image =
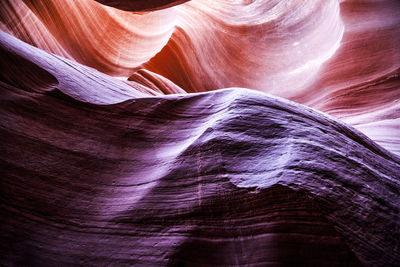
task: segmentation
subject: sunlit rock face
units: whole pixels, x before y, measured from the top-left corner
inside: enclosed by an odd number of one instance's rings
[[[400,4],[397,0],[367,1],[314,0],[310,1],[224,1],[199,0],[185,1],[4,0],[0,2],[0,166],[2,204],[0,210],[0,265],[9,266],[243,266],[285,265],[326,266],[397,266],[400,261],[400,77]]]
[[[167,42],[173,30],[176,15],[173,9],[165,10],[143,14],[134,14],[101,5],[91,0],[76,1],[72,0],[47,0],[43,1],[29,0],[11,0],[1,2],[2,29],[31,44],[50,52],[55,53],[97,69],[103,72],[117,76],[127,76],[132,73],[132,69],[147,61],[157,53]]]
[[[344,28],[339,13],[339,4],[336,0],[320,1],[212,1],[196,0],[190,2],[179,9],[180,14],[177,24],[177,29],[165,48],[145,66],[171,79],[190,92],[205,91],[221,88],[235,86],[250,88],[286,96],[295,94],[298,90],[307,84],[323,62],[335,52],[341,40]],[[182,76],[178,73],[188,73]]]

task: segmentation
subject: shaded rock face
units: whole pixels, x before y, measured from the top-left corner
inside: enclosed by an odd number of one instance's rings
[[[399,3],[395,1],[206,1],[121,1],[20,0],[0,2],[0,230],[0,264],[6,266],[274,266],[397,266],[400,261],[400,178],[398,97],[400,92]]]
[[[3,83],[11,85],[15,87],[29,91],[35,91],[42,92],[48,90],[55,89],[58,85],[58,80],[52,75],[44,69],[19,55],[7,50],[4,46],[0,46],[0,52],[2,55],[2,60],[0,63],[0,67],[2,71],[0,74],[0,79]]]
[[[105,5],[117,8],[122,10],[129,11],[150,11],[157,10],[174,6],[188,1],[190,0],[154,0],[150,1],[144,0],[137,0],[133,1],[127,0],[96,0],[96,1]]]
[[[2,230],[4,263],[83,264],[87,261],[94,265],[101,264],[212,264],[223,265],[236,264],[293,263],[316,264],[327,261],[334,265],[357,263],[361,260],[366,263],[394,263],[398,260],[396,232],[398,228],[398,199],[399,159],[375,145],[366,137],[352,129],[319,113],[285,101],[237,89],[187,97],[159,98],[143,98],[109,106],[101,106],[79,102],[56,90],[42,94],[28,92],[3,84],[2,88],[9,98],[3,103],[1,139],[6,141],[2,148],[3,196],[8,201],[2,212]],[[203,108],[211,102],[213,107]],[[85,129],[78,128],[84,122]]]
[[[316,202],[305,194],[294,191],[284,186],[276,185],[269,188],[258,191],[224,187],[226,194],[218,197],[192,213],[191,218],[200,222],[191,232],[189,238],[181,244],[168,262],[170,266],[220,265],[301,265],[316,266],[322,263],[337,266],[349,265],[354,266],[362,266],[351,250],[347,246],[342,236],[336,232],[332,226],[325,218]],[[233,255],[230,257],[224,257],[220,255]],[[216,237],[210,240],[210,236]]]

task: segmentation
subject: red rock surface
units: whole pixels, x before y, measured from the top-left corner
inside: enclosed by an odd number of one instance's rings
[[[138,1],[6,0],[0,2],[0,188],[0,265],[9,266],[274,266],[398,266],[400,261],[400,140],[399,98],[400,94],[400,3],[394,0],[230,1],[193,0],[183,4],[179,1]]]
[[[0,3],[1,20],[2,24],[1,29],[14,35],[24,41],[50,52],[55,53],[97,69],[103,72],[117,76],[127,76],[132,73],[132,69],[147,61],[163,48],[173,31],[175,12],[171,10],[164,10],[142,14],[131,13],[104,6],[91,0],[76,1],[72,0],[46,0],[42,1],[28,0],[7,0]]]

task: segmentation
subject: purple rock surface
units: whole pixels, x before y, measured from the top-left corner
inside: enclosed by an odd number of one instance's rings
[[[112,76],[59,53],[30,45],[1,27],[0,41],[0,265],[5,266],[400,266],[400,159],[396,145],[400,142],[396,131],[387,134],[389,144],[394,144],[394,150],[383,147],[351,125],[321,111],[265,92],[236,87],[192,94],[144,64],[124,78]],[[379,95],[378,88],[395,97],[398,93],[399,77],[392,71],[366,85],[372,96]],[[356,98],[359,87],[353,87],[353,95],[341,94],[329,103],[347,103]],[[164,8],[164,1],[151,1],[149,8]],[[387,95],[379,104],[384,112],[388,111]],[[164,51],[150,61],[150,66],[162,58]],[[118,4],[136,3],[127,1],[98,1]],[[182,8],[192,8],[197,4],[197,0]],[[27,6],[40,4],[34,1],[25,1]],[[394,101],[390,106],[390,112],[396,111]],[[365,105],[359,115],[367,116]],[[394,130],[398,118],[393,114]],[[312,107],[319,106],[317,97]],[[5,10],[0,19],[5,22]],[[326,101],[321,106],[330,107]]]

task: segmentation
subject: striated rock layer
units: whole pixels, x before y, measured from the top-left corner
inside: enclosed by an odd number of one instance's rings
[[[400,133],[399,121],[400,63],[399,40],[400,4],[391,0],[235,1],[216,1],[206,0],[180,1],[6,0],[0,2],[0,181],[0,265],[9,266],[242,266],[286,265],[325,266],[397,266],[400,261]],[[250,87],[261,92],[238,87]]]
[[[32,74],[32,79],[15,80],[4,75],[4,67],[1,78],[1,168],[3,204],[1,210],[1,251],[3,264],[48,266],[61,265],[158,265],[162,264],[213,265],[274,264],[320,264],[328,261],[331,265],[394,264],[399,261],[399,221],[400,159],[377,145],[358,131],[328,116],[295,103],[243,89],[230,89],[203,94],[156,97],[120,98],[99,104],[95,91],[88,90],[93,85],[64,87],[68,82],[81,80],[82,73],[72,71],[82,66],[61,64],[60,59],[28,46],[6,34],[2,34],[2,60],[11,59],[8,63],[25,57],[24,72]],[[91,69],[85,69],[86,75],[95,77],[100,74]],[[28,60],[30,49],[37,52],[34,61]],[[59,75],[67,70],[69,76]],[[82,95],[87,98],[70,97]]]
[[[392,152],[400,154],[400,123],[398,102],[400,83],[399,75],[400,63],[400,4],[399,0],[321,0],[299,1],[295,0],[279,1],[275,0],[229,1],[221,0],[163,1],[85,0],[81,1],[63,0],[5,0],[0,2],[0,29],[13,35],[37,47],[97,69],[101,72],[140,83],[161,94],[208,91],[229,87],[245,87],[284,97],[328,113],[349,123]]]
[[[128,76],[133,73],[132,69],[147,61],[157,53],[167,42],[173,31],[175,14],[174,10],[163,10],[142,14],[130,13],[104,6],[92,0],[77,1],[73,0],[46,0],[42,1],[30,0],[5,0],[0,2],[0,29],[14,35],[24,41],[50,52],[55,53],[97,69],[105,73],[117,76]]]

